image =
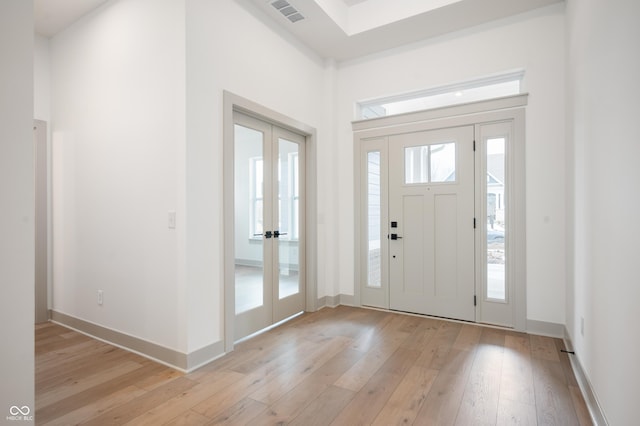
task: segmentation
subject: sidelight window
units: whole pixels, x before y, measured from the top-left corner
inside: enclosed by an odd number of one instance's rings
[[[380,288],[382,284],[381,231],[381,174],[380,165],[381,157],[379,151],[372,151],[367,153],[367,206],[368,212],[367,216],[368,222],[368,243],[367,266],[368,275],[367,280],[367,286]]]
[[[487,196],[486,213],[487,220],[486,229],[487,283],[487,298],[500,301],[506,301],[506,254],[505,245],[506,221],[504,197],[505,193],[505,138],[491,138],[486,140],[486,192]]]

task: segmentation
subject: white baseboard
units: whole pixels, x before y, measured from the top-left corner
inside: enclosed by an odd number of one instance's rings
[[[187,354],[187,365],[185,369],[187,373],[191,372],[225,355],[224,346],[224,341],[218,341]]]
[[[349,295],[340,294],[335,296],[325,296],[318,299],[317,306],[318,309],[325,307],[336,307],[340,305],[350,306],[354,306],[354,295]]]
[[[326,296],[318,298],[316,306],[318,310],[323,308],[326,307],[334,307],[338,305],[339,303],[339,297],[337,296]]]
[[[50,314],[51,321],[89,336],[171,367],[184,372],[189,372],[210,362],[224,354],[224,345],[222,341],[214,343],[187,354],[114,330],[52,310]]]
[[[570,354],[569,357],[570,363],[580,389],[584,398],[593,423],[597,426],[607,426],[609,424],[599,403],[590,381],[584,371],[580,362],[579,357],[575,354]],[[563,340],[568,351],[573,351],[575,350],[568,331],[565,326]]]
[[[349,306],[355,306],[355,297],[352,295],[339,294],[340,305]]]
[[[550,337],[558,338],[562,339],[565,335],[565,326],[562,324],[533,320],[527,320],[527,328],[526,333]]]

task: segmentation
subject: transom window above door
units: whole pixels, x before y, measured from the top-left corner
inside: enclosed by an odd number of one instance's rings
[[[521,94],[521,85],[524,75],[524,70],[516,70],[469,80],[442,85],[412,92],[387,96],[375,99],[361,101],[356,104],[357,120],[364,120],[407,113],[453,105],[479,101]]]

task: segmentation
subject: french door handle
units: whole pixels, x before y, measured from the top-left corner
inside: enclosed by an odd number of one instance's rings
[[[274,234],[274,238],[277,238],[282,235],[287,235],[287,233],[285,232],[282,233],[277,230],[275,230],[273,236]]]
[[[389,235],[391,240],[395,240],[402,239],[402,236],[398,236],[397,234],[393,233]]]
[[[256,233],[252,235],[254,236],[263,236],[268,239],[272,237],[272,233],[271,231],[266,231],[264,234],[260,233]],[[277,239],[277,236],[276,237]]]

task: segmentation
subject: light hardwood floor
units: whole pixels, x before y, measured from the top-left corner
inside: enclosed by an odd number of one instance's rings
[[[221,424],[280,425],[409,425],[590,425],[589,415],[560,340],[465,324],[358,308],[338,307],[300,316],[285,324],[237,345],[235,351],[190,374],[183,374],[156,363],[51,323],[36,325],[36,424],[41,425],[198,425]]]

